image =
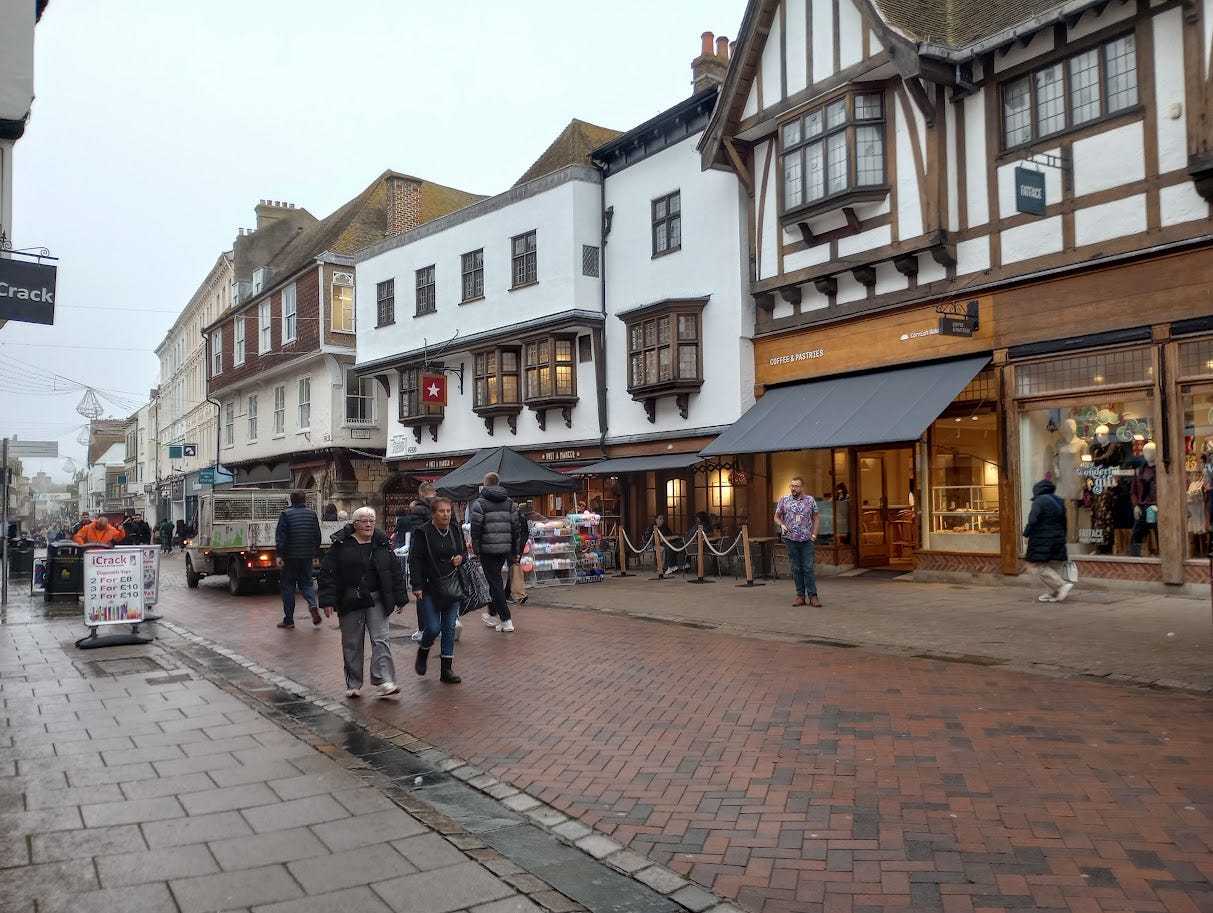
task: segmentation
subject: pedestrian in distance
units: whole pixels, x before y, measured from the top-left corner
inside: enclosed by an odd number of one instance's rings
[[[520,540],[519,517],[516,505],[509,497],[496,472],[489,472],[484,477],[480,494],[471,506],[470,527],[472,551],[478,557],[488,583],[491,599],[488,611],[481,615],[484,623],[499,632],[512,633],[515,629],[506,596],[505,570],[520,561],[523,544]]]
[[[180,549],[184,550],[188,537],[188,529],[184,519],[177,519],[175,530],[175,540],[176,544]]]
[[[125,520],[123,526],[125,533],[125,544],[132,545],[151,545],[151,529],[144,519],[142,513],[136,512]]]
[[[105,514],[99,514],[95,520],[79,529],[72,537],[77,544],[86,547],[98,547],[111,548],[124,540],[126,535],[122,527],[110,524],[108,518]]]
[[[455,623],[459,615],[462,601],[456,578],[456,570],[468,557],[462,530],[452,520],[453,504],[448,498],[436,497],[430,502],[431,520],[413,531],[409,560],[413,595],[417,597],[423,625],[423,633],[415,663],[415,672],[422,677],[426,674],[429,652],[434,642],[440,639],[441,682],[457,683],[462,680],[453,670],[453,656],[456,637]]]
[[[822,604],[818,596],[815,579],[815,543],[820,522],[820,517],[815,499],[804,493],[803,477],[794,476],[790,483],[790,493],[780,498],[774,516],[776,526],[781,532],[789,558],[796,595],[792,605],[801,606],[807,604],[820,608]]]
[[[90,513],[86,511],[81,512],[79,520],[70,528],[69,538],[74,537],[79,530],[93,522]]]
[[[330,547],[321,565],[319,597],[325,617],[330,617],[335,607],[339,620],[347,698],[357,698],[364,683],[364,651],[368,634],[371,642],[370,677],[378,697],[386,697],[399,693],[389,642],[389,623],[392,612],[402,613],[408,600],[403,571],[392,549],[388,533],[376,528],[376,512],[368,506],[354,510],[351,522],[332,535]]]
[[[172,521],[166,518],[159,526],[160,543],[162,551],[168,553],[172,553],[173,543],[173,526]]]
[[[1034,485],[1030,511],[1022,534],[1028,541],[1025,559],[1031,565],[1046,588],[1046,592],[1037,597],[1040,602],[1062,602],[1068,596],[1074,584],[1065,580],[1059,572],[1058,567],[1069,559],[1066,545],[1067,529],[1066,509],[1062,500],[1056,496],[1054,482],[1048,479],[1043,479]]]
[[[289,630],[294,628],[295,593],[297,588],[307,602],[314,627],[321,624],[313,577],[313,561],[321,546],[321,530],[316,513],[306,506],[306,493],[301,490],[293,490],[290,496],[290,506],[281,512],[276,529],[276,564],[280,571],[280,585],[284,614],[283,621],[276,627]]]

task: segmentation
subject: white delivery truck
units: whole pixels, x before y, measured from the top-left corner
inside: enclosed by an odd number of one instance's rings
[[[254,583],[277,582],[275,534],[279,516],[290,504],[290,490],[235,489],[214,491],[199,496],[198,530],[185,547],[186,580],[189,587],[195,588],[203,577],[221,574],[228,575],[230,594],[241,595],[249,592]],[[321,521],[322,548],[328,548],[330,535],[343,525],[342,521]],[[310,490],[307,494],[307,507],[317,511],[318,493]]]

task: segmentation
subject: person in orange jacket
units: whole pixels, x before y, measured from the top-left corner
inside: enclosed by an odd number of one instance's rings
[[[72,538],[78,544],[84,546],[92,546],[111,547],[122,541],[125,537],[125,531],[120,527],[110,525],[107,517],[103,514],[99,514],[93,522],[80,528]]]

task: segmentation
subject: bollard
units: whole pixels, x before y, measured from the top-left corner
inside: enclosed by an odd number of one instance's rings
[[[735,585],[739,587],[748,587],[763,586],[763,583],[756,583],[754,579],[752,559],[748,534],[748,529],[747,525],[742,525],[741,529],[746,583]]]
[[[620,577],[628,577],[632,575],[627,572],[627,568],[626,553],[627,549],[626,538],[621,522],[617,529],[617,558],[619,566],[619,573],[615,576]]]
[[[696,526],[696,534],[698,545],[697,553],[698,561],[698,574],[696,579],[687,581],[688,583],[699,584],[714,583],[715,581],[705,579],[704,574],[705,556],[704,552],[705,538],[702,524]]]
[[[657,571],[657,576],[650,579],[662,580],[666,579],[664,573],[662,559],[663,547],[663,539],[662,534],[654,528],[653,541],[655,557],[655,563]]]

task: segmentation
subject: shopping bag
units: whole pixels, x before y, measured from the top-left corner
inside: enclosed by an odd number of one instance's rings
[[[1063,563],[1061,574],[1064,581],[1073,584],[1078,582],[1079,574],[1077,565],[1073,560],[1068,560]]]
[[[509,592],[516,601],[526,595],[525,574],[520,563],[516,563],[510,566],[509,587]]]
[[[457,569],[464,591],[465,596],[461,603],[460,614],[467,614],[487,606],[492,601],[486,576],[478,562],[464,560]]]

